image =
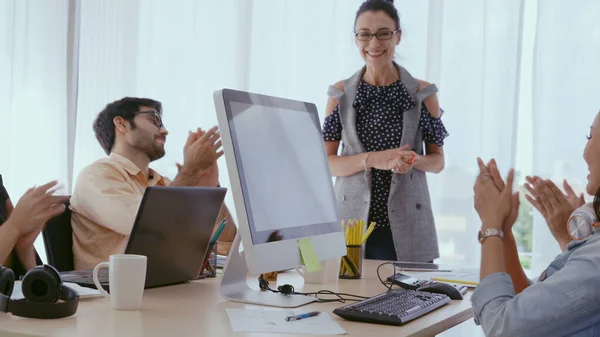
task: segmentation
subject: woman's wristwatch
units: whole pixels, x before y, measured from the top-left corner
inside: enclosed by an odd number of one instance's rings
[[[488,238],[486,237],[495,236],[499,236],[502,240],[503,238],[503,231],[499,229],[495,229],[485,228],[487,229],[482,228],[478,233],[478,240],[481,244],[482,243]]]

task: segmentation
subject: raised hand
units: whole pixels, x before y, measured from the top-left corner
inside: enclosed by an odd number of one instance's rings
[[[584,195],[583,193],[578,196],[577,196],[572,188],[568,183],[566,179],[563,182],[563,186],[566,193],[566,197],[567,199],[571,204],[574,208],[578,208],[584,205],[585,203]]]
[[[216,162],[223,154],[223,150],[221,149],[222,143],[220,139],[220,134],[218,131],[218,127],[215,126],[206,132],[200,129],[196,132],[190,132],[188,139],[184,147],[184,161],[183,165],[178,165],[178,169],[183,170],[188,170],[200,174],[206,173]]]
[[[540,212],[546,221],[549,228],[552,234],[563,250],[571,240],[567,227],[567,222],[570,216],[576,208],[572,203],[574,201],[569,201],[566,195],[562,193],[554,183],[550,180],[543,180],[539,177],[535,176],[533,177],[527,177],[525,187],[531,195],[526,195],[526,199]]]
[[[503,230],[505,235],[510,235],[512,232],[512,228],[517,219],[520,207],[520,203],[519,192],[513,193],[511,197],[511,206],[510,211],[503,224]],[[492,178],[495,184],[498,191],[503,191],[506,185],[501,176],[495,159],[491,159],[487,166],[488,172]]]
[[[9,212],[7,223],[17,229],[20,237],[17,246],[26,246],[31,245],[42,229],[45,223],[50,219],[62,213],[65,209],[64,203],[68,198],[68,196],[55,196],[51,195],[53,186],[54,187],[58,184],[55,180],[44,185],[29,189],[20,199],[13,209],[11,202],[7,200],[7,209]]]
[[[507,181],[503,188],[499,189],[494,181],[494,177],[488,168],[479,157],[477,160],[480,169],[480,173],[474,185],[474,204],[475,208],[478,213],[484,228],[489,228],[502,229],[512,209],[512,201],[513,195],[512,190],[512,186],[514,179],[514,170],[511,169],[507,177]]]

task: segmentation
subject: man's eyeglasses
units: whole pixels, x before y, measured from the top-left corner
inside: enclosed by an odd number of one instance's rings
[[[370,41],[374,36],[379,40],[387,40],[391,39],[394,34],[400,31],[400,29],[398,29],[394,31],[384,30],[373,34],[368,32],[359,32],[355,34],[356,38],[360,41]]]
[[[162,121],[162,119],[159,113],[155,110],[149,110],[145,111],[141,111],[136,113],[136,114],[143,115],[153,115],[152,123],[159,129],[163,128],[165,127]]]

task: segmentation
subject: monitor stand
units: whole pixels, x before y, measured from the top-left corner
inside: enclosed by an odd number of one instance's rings
[[[316,301],[318,298],[302,295],[285,295],[268,291],[263,291],[250,288],[247,282],[247,277],[248,269],[245,258],[244,253],[239,251],[241,239],[239,233],[237,233],[233,243],[225,266],[223,271],[220,288],[222,296],[228,300],[238,302],[262,305],[286,308],[292,308],[301,306]],[[256,280],[258,285],[258,276]]]

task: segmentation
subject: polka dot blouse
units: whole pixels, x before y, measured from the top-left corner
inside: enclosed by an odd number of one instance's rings
[[[358,86],[356,97],[353,105],[357,112],[356,125],[359,138],[365,150],[369,152],[386,150],[400,147],[403,124],[402,113],[412,108],[416,104],[400,80],[386,86],[372,86],[361,80]],[[387,205],[393,172],[386,170],[372,169],[372,196],[369,213],[369,221],[375,221],[378,228],[389,228],[389,222]],[[441,120],[432,116],[423,103],[421,109],[420,128],[423,133],[424,143],[443,145],[444,139],[448,134]],[[341,141],[342,127],[338,106],[325,120],[323,128],[323,136],[325,141]]]

